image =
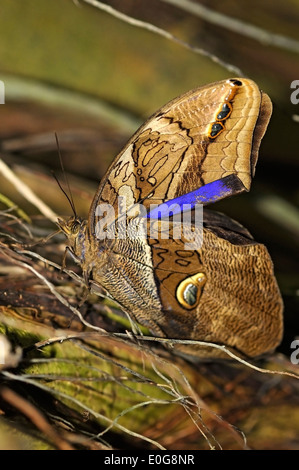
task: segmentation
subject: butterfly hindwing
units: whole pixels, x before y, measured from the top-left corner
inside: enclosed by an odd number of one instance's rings
[[[221,214],[221,221],[225,226],[221,233],[217,227],[216,234],[212,226],[204,229],[202,247],[197,250],[187,250],[184,238],[178,239],[150,239],[155,277],[164,313],[162,329],[167,337],[197,339],[203,338],[207,341],[223,344],[249,356],[257,356],[264,352],[273,350],[281,340],[282,332],[282,303],[277,283],[274,275],[272,261],[265,246],[254,241],[248,232],[229,218]],[[199,350],[201,356],[210,355],[217,356],[217,351],[194,346],[179,348],[186,352]],[[163,226],[164,221],[158,221]]]

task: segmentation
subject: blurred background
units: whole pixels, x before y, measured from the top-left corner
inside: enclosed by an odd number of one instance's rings
[[[79,214],[86,218],[91,197],[109,164],[131,135],[145,119],[169,100],[188,90],[210,82],[238,75],[250,77],[271,96],[274,106],[273,116],[262,144],[255,179],[250,193],[221,202],[213,207],[237,219],[249,229],[257,240],[267,244],[274,261],[276,272],[281,288],[291,305],[286,310],[287,317],[291,308],[297,320],[299,279],[298,145],[299,125],[293,116],[299,113],[299,106],[291,103],[291,83],[299,77],[299,6],[297,1],[246,1],[239,3],[231,1],[162,1],[112,0],[105,3],[114,10],[114,16],[83,1],[57,0],[53,2],[29,0],[21,5],[9,0],[1,0],[0,77],[5,84],[6,104],[0,108],[1,116],[0,138],[8,162],[21,165],[18,170],[60,215],[69,215],[70,207],[50,175],[45,194],[44,180],[53,168],[59,173],[59,162],[54,134],[57,130],[66,170],[76,178],[75,201]],[[187,44],[190,48],[157,34],[155,27]],[[25,204],[13,190],[12,200],[20,205]],[[1,192],[10,191],[1,179]],[[34,176],[41,169],[43,182],[40,186],[40,175]],[[200,48],[207,53],[208,57],[200,53]],[[30,213],[34,208],[26,208]]]
[[[298,184],[299,168],[299,105],[291,102],[292,82],[299,79],[299,0],[250,0],[239,2],[228,0],[156,0],[146,1],[135,0],[98,2],[90,0],[73,1],[69,0],[13,2],[9,0],[0,0],[0,78],[5,84],[5,105],[0,105],[1,124],[0,128],[1,156],[14,172],[25,182],[60,216],[71,215],[70,206],[51,175],[51,169],[60,177],[60,166],[54,132],[58,134],[61,151],[79,215],[87,217],[90,203],[99,182],[113,158],[143,121],[169,100],[193,88],[230,77],[243,76],[251,78],[271,97],[274,107],[272,119],[262,143],[256,173],[251,192],[216,204],[211,208],[223,212],[239,221],[253,234],[254,238],[268,247],[285,303],[285,336],[280,351],[289,357],[291,341],[299,334],[299,188]],[[0,191],[32,217],[39,213],[0,173]]]

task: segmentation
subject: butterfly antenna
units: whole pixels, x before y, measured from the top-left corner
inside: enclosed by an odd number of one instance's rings
[[[73,212],[75,218],[77,218],[77,215],[73,198],[66,172],[65,171],[62,158],[58,137],[57,133],[55,131],[55,136],[58,152],[60,163],[61,168],[64,176],[66,186],[67,186],[69,195],[66,191],[65,191],[57,177],[53,171],[52,173],[59,187],[63,193],[66,197],[70,205]]]

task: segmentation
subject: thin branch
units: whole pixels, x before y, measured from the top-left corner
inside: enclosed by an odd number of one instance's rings
[[[209,8],[199,3],[195,3],[190,0],[160,0],[173,5],[193,15],[201,18],[205,21],[244,36],[248,37],[261,43],[264,45],[278,47],[292,52],[299,53],[299,41],[282,35],[276,34],[233,17],[224,14]]]
[[[50,282],[40,273],[31,266],[29,264],[21,262],[18,262],[18,264],[28,269],[34,274],[47,286],[51,293],[55,295],[55,296],[60,302],[71,310],[80,320],[84,325],[91,328],[96,331],[98,331],[106,335],[106,331],[99,327],[97,327],[91,324],[85,320],[79,310],[72,306],[56,289],[54,285]]]
[[[16,408],[22,413],[42,432],[49,438],[58,449],[63,450],[74,450],[74,448],[58,434],[55,430],[49,423],[43,414],[33,405],[28,401],[12,390],[4,386],[0,391],[0,396],[8,403],[12,406]]]
[[[18,192],[31,203],[46,217],[53,222],[57,222],[57,215],[53,212],[51,208],[44,203],[23,181],[19,179],[11,169],[6,165],[2,159],[0,159],[0,171],[7,180],[14,185]]]
[[[31,220],[29,216],[20,208],[12,201],[9,198],[2,194],[0,194],[0,201],[8,207],[8,210],[15,210],[19,217],[26,221],[29,225],[31,222]]]
[[[51,388],[39,383],[35,381],[12,373],[4,370],[1,374],[9,380],[17,381],[28,384],[45,391],[53,395],[54,394],[60,398],[65,399],[73,403],[82,409],[86,411],[92,416],[103,421],[108,423],[108,425],[114,421],[106,416],[90,408],[78,399],[63,392],[59,390],[55,390]],[[114,422],[114,426],[117,430],[122,431],[132,436],[148,442],[154,446],[161,450],[166,450],[159,443],[150,438],[128,429],[124,426]]]
[[[140,341],[149,341],[158,342],[163,344],[176,345],[174,344],[193,345],[198,345],[206,347],[211,347],[219,350],[226,354],[237,361],[259,372],[267,374],[282,375],[288,376],[299,380],[299,375],[295,373],[289,371],[273,370],[264,369],[249,362],[232,352],[229,348],[224,345],[220,345],[212,342],[195,340],[185,340],[165,338],[158,337],[144,336],[135,336],[134,339]],[[126,336],[122,333],[113,333],[113,336],[121,338]]]
[[[193,46],[170,33],[152,24],[129,16],[119,11],[108,5],[96,0],[82,0],[82,1],[107,13],[122,21],[123,21],[133,26],[138,27],[144,29],[161,36],[176,43],[185,48],[193,52],[209,58],[211,60],[234,74],[240,76],[244,76],[244,73],[236,66],[223,61],[213,54],[204,49],[199,47]]]
[[[93,330],[101,332],[102,334],[106,334],[106,331],[99,327],[94,326],[85,320],[79,310],[74,307],[58,292],[53,284],[49,281],[39,272],[35,268],[29,264],[18,259],[14,259],[14,263],[25,268],[29,270],[46,285],[49,290],[62,304],[68,308],[80,319],[81,323],[88,327],[92,328]],[[3,255],[11,259],[8,254],[3,249]]]

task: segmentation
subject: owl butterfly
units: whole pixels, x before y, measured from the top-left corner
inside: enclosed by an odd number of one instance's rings
[[[91,205],[88,222],[73,216],[67,222],[59,220],[60,229],[67,235],[69,248],[82,267],[86,281],[95,292],[104,289],[133,319],[149,328],[154,335],[168,338],[200,340],[221,344],[246,356],[255,357],[271,351],[280,343],[282,334],[282,301],[273,271],[272,262],[265,246],[254,241],[247,230],[227,216],[204,209],[201,247],[191,248],[186,243],[186,234],[174,238],[174,212],[166,221],[165,215],[170,204],[176,203],[176,212],[184,215],[184,207],[189,203],[190,233],[196,230],[194,215],[198,203],[207,204],[228,196],[249,190],[254,172],[261,140],[266,130],[272,111],[271,101],[267,95],[261,92],[253,81],[241,78],[216,82],[191,91],[166,104],[139,129],[115,159],[101,182]],[[203,358],[211,358],[223,356],[219,350],[207,346],[191,345],[176,346],[182,353]],[[143,220],[143,236],[131,236],[136,220]],[[133,211],[141,203],[144,210],[142,217]],[[152,236],[151,228],[154,223],[157,229]],[[168,230],[169,238],[162,236]],[[158,205],[158,209],[152,208],[152,204]],[[99,237],[99,225],[103,229]]]

